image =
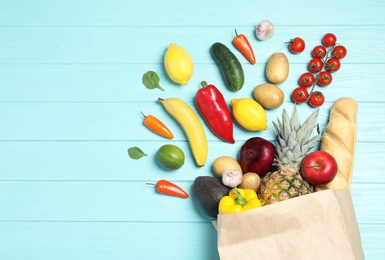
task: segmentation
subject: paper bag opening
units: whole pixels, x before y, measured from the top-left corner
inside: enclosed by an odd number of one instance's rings
[[[219,214],[217,221],[212,222],[218,231],[218,250],[221,260],[232,259],[294,259],[298,260],[303,259],[336,259],[340,260],[349,259],[361,260],[365,259],[362,247],[361,240],[350,191],[344,190],[329,189],[259,208],[236,214]]]

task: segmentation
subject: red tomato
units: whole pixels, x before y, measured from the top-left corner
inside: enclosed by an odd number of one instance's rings
[[[325,69],[330,72],[335,72],[339,70],[341,65],[341,64],[338,58],[333,57],[328,60],[327,61],[325,65]]]
[[[325,57],[327,53],[327,52],[326,48],[322,45],[318,45],[314,47],[312,51],[312,56],[315,58],[321,58],[321,59]]]
[[[295,103],[302,103],[306,102],[306,101],[309,96],[307,89],[303,87],[297,87],[297,88],[293,90],[292,94],[292,98]]]
[[[344,46],[340,45],[339,45],[335,47],[334,48],[332,53],[332,57],[335,57],[339,59],[343,59],[346,56],[347,52],[346,48]]]
[[[296,38],[290,40],[289,45],[289,50],[293,53],[298,53],[302,52],[305,48],[305,43],[303,39],[298,37],[294,37]]]
[[[302,74],[299,79],[299,86],[307,88],[313,86],[313,85],[315,82],[315,78],[313,74],[309,72],[306,72]]]
[[[321,86],[328,86],[332,81],[332,76],[330,72],[327,71],[323,71],[319,73],[318,78],[317,84]]]
[[[332,46],[336,43],[337,39],[335,35],[331,33],[328,33],[324,35],[322,41],[323,45],[327,47]]]
[[[310,72],[316,73],[321,71],[323,67],[323,63],[322,59],[318,58],[313,58],[313,60],[312,58],[308,64],[308,68]]]
[[[310,106],[314,107],[318,107],[322,105],[324,103],[325,99],[324,95],[319,91],[314,91],[310,96],[309,100],[308,102]]]

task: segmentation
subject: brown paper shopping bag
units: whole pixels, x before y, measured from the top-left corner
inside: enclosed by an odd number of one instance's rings
[[[267,206],[236,214],[220,214],[215,224],[218,232],[218,250],[221,260],[248,259],[292,259],[299,260],[304,259],[341,260],[348,259],[360,260],[364,258],[358,225],[356,219],[350,191],[329,189],[324,191],[314,193]]]

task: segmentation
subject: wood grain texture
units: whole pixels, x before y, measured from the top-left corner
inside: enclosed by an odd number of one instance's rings
[[[176,25],[161,27],[90,27],[86,26],[72,27],[63,26],[55,27],[26,27],[22,26],[12,27],[0,27],[0,37],[7,39],[4,48],[0,49],[0,63],[15,64],[55,64],[59,63],[72,64],[158,64],[163,62],[164,53],[170,43],[177,43],[188,51],[195,64],[215,63],[209,52],[211,45],[217,41],[225,43],[243,63],[248,65],[240,53],[236,52],[231,42],[235,34],[234,30],[236,25],[230,26],[207,27],[203,29],[199,26],[189,26],[185,28]],[[255,34],[254,23],[244,26],[236,26],[237,31],[249,37],[255,50],[257,62],[265,63],[270,55],[275,52],[289,53],[286,43],[295,35],[301,35],[309,47],[309,52],[298,55],[290,55],[289,60],[291,64],[307,62],[310,55],[310,46],[318,45],[325,31],[333,31],[338,37],[338,41],[349,49],[349,56],[343,63],[383,63],[385,59],[384,54],[385,50],[380,43],[385,41],[385,35],[380,33],[372,33],[384,31],[384,27],[379,25],[367,26],[365,30],[358,31],[356,26],[327,25],[323,24],[316,28],[311,26],[277,26],[275,30],[274,40],[268,41],[257,41]],[[157,44],[153,44],[156,38]]]
[[[2,258],[9,260],[31,259],[48,260],[54,258],[60,260],[74,259],[78,260],[89,259],[101,260],[106,259],[116,260],[123,259],[185,259],[189,257],[196,259],[219,259],[218,254],[211,246],[216,243],[216,232],[211,223],[171,222],[131,222],[127,221],[121,222],[116,221],[98,222],[87,221],[71,222],[60,221],[56,222],[33,221],[29,222],[17,221],[19,222],[0,222],[0,230],[3,235],[0,237],[1,253]],[[170,246],[174,250],[169,250]]]
[[[11,26],[17,25],[26,26],[129,26],[160,27],[177,25],[181,26],[198,25],[203,26],[248,25],[253,24],[260,19],[270,19],[276,23],[288,26],[318,26],[324,24],[329,25],[344,24],[363,25],[384,24],[382,11],[385,6],[382,1],[373,1],[369,4],[364,1],[358,1],[350,5],[343,1],[334,2],[329,0],[321,2],[322,11],[313,16],[314,7],[305,0],[300,0],[293,3],[274,0],[264,3],[256,3],[252,1],[246,1],[239,5],[235,5],[229,0],[198,1],[193,3],[182,3],[177,0],[169,0],[160,4],[151,0],[134,2],[122,0],[114,0],[109,2],[84,0],[82,1],[70,0],[60,3],[52,3],[44,0],[32,1],[24,1],[2,0],[0,6],[1,10],[9,10],[0,16],[3,24]],[[340,11],[338,16],[331,16],[336,10]]]
[[[282,110],[292,111],[291,90],[298,85],[297,79],[306,69],[312,47],[318,44],[325,33],[332,31],[349,51],[340,70],[334,74],[333,83],[322,90],[327,102],[320,108],[319,123],[322,130],[328,120],[330,106],[341,96],[350,96],[358,101],[358,133],[352,190],[352,195],[366,259],[383,259],[385,238],[385,207],[381,200],[385,195],[385,182],[383,177],[385,146],[385,92],[382,85],[385,80],[385,2],[380,0],[366,1],[322,1],[322,11],[316,11],[320,6],[305,0],[294,3],[274,0],[263,3],[247,0],[241,4],[226,0],[184,2],[175,0],[162,1],[86,0],[47,1],[1,0],[0,5],[0,243],[0,259],[10,260],[39,259],[163,259],[218,260],[216,232],[209,218],[204,215],[194,202],[192,186],[196,176],[212,176],[211,163],[221,154],[236,157],[241,146],[249,137],[259,136],[274,142],[275,134],[272,122],[279,118]],[[264,132],[248,132],[235,123],[234,132],[236,143],[232,145],[220,140],[204,125],[209,143],[209,154],[206,166],[198,168],[194,162],[184,132],[157,101],[158,97],[181,97],[195,109],[194,98],[202,80],[216,85],[229,103],[232,98],[252,97],[253,87],[266,81],[264,69],[268,59],[273,52],[284,52],[290,60],[290,73],[287,80],[279,85],[286,95],[282,108],[267,111],[270,126]],[[217,41],[225,43],[241,61],[246,77],[244,88],[237,92],[228,91],[221,74],[210,53],[210,46]],[[175,85],[168,77],[163,67],[163,55],[169,43],[176,43],[188,50],[196,67],[188,86]],[[154,157],[159,146],[171,142],[182,148],[186,155],[185,165],[177,171],[168,171],[159,166]],[[186,200],[157,194],[153,187],[144,183],[168,178],[182,187],[192,195]],[[164,139],[145,129],[140,111],[157,116],[168,125],[175,135],[173,140]],[[248,37],[255,51],[258,64],[250,65],[231,43],[235,29]],[[256,40],[254,25],[266,18],[275,24],[275,36],[265,41]],[[165,91],[146,89],[141,82],[142,74],[149,70],[157,71]],[[302,37],[307,43],[304,53],[295,55],[289,53],[285,42],[296,36]],[[137,145],[149,155],[139,160],[130,160],[126,149]],[[300,118],[305,119],[315,109],[299,105]]]
[[[0,100],[10,102],[134,102],[138,100],[149,102],[155,102],[159,96],[184,95],[191,101],[200,86],[200,81],[205,80],[216,85],[228,100],[235,94],[228,90],[217,67],[212,63],[195,66],[195,72],[188,87],[179,86],[170,82],[162,64],[41,64],[0,64]],[[382,83],[382,73],[385,69],[385,63],[380,63],[373,66],[364,66],[358,63],[343,63],[339,73],[335,75],[333,85],[329,88],[322,89],[327,95],[327,101],[334,101],[345,94],[363,102],[382,102],[385,98],[385,92],[377,90]],[[254,66],[244,63],[243,67],[246,75],[244,87],[234,95],[240,96],[249,95],[253,88],[265,80],[263,63]],[[279,85],[288,94],[299,77],[306,69],[307,57],[301,57],[304,63],[290,64],[290,73],[286,82]],[[158,89],[149,91],[142,84],[142,74],[149,70],[156,71],[161,78],[159,83],[165,89],[164,93]],[[19,77],[26,77],[29,81],[20,81]],[[285,95],[285,101],[290,101],[290,95]]]

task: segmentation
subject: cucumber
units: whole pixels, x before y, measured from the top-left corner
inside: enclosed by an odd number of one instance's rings
[[[217,42],[212,45],[211,50],[212,54],[220,68],[225,79],[225,81],[230,90],[234,91],[238,91],[243,87],[244,81],[244,72],[241,64],[235,55],[222,43]]]

